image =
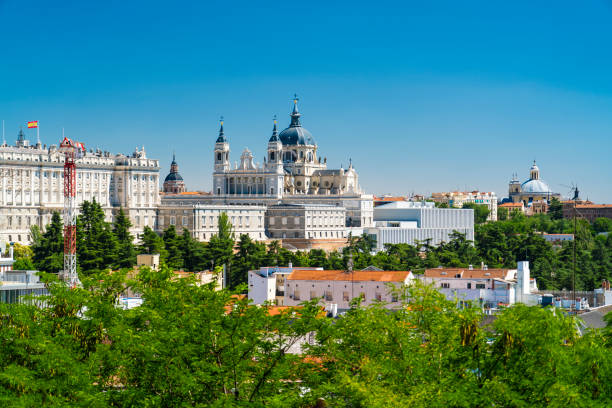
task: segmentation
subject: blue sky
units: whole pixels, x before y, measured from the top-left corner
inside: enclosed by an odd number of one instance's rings
[[[0,119],[4,119],[8,142],[13,142],[19,126],[29,120],[40,120],[42,143],[57,143],[63,126],[67,136],[86,142],[86,146],[127,153],[144,144],[150,157],[159,158],[165,176],[174,149],[188,189],[211,189],[212,149],[220,115],[224,116],[234,162],[247,145],[262,162],[275,113],[282,128],[288,125],[292,93],[299,93],[304,126],[311,131],[330,167],[346,166],[351,157],[366,191],[377,194],[427,193],[457,189],[480,189],[506,196],[508,180],[514,171],[526,180],[531,162],[536,158],[544,180],[564,195],[572,182],[579,186],[583,196],[598,202],[612,202],[612,1],[498,2],[487,1],[377,2],[283,1],[106,2],[0,0]]]

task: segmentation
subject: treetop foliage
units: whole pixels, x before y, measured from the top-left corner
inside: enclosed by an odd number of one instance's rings
[[[380,304],[355,307],[337,319],[324,318],[315,299],[295,309],[282,309],[272,314],[269,307],[257,307],[228,290],[215,291],[212,284],[198,287],[193,279],[172,279],[172,270],[164,265],[158,272],[143,267],[135,279],[126,279],[126,269],[112,273],[102,271],[83,278],[83,288],[70,289],[47,275],[50,293],[40,309],[32,304],[0,304],[0,393],[1,406],[108,407],[258,406],[263,407],[360,407],[583,406],[609,406],[612,402],[612,332],[608,329],[578,336],[575,319],[552,309],[518,305],[504,310],[491,324],[479,308],[461,308],[428,285],[395,288],[404,306],[391,312]],[[116,302],[127,287],[142,294],[143,305],[126,311]]]

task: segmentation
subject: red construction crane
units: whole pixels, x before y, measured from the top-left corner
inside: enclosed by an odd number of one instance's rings
[[[75,161],[83,156],[85,152],[84,144],[64,137],[60,144],[59,151],[63,153],[65,157],[64,172],[64,207],[63,211],[64,231],[64,269],[63,276],[70,287],[75,287],[80,284],[76,267],[76,166]]]

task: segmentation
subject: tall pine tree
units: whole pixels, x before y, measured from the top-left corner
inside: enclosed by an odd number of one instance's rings
[[[104,269],[112,267],[117,259],[118,249],[117,241],[112,231],[109,223],[105,222],[104,217],[104,213],[99,203],[94,199],[92,202],[84,201],[81,207],[81,213],[78,217],[77,222],[77,265],[82,272],[89,274]]]
[[[114,268],[129,268],[136,264],[136,252],[133,241],[133,238],[129,231],[129,230],[132,225],[128,217],[127,217],[124,212],[121,208],[115,219],[113,225],[113,232],[118,244],[117,258],[114,263]]]
[[[178,235],[174,225],[170,225],[163,233],[163,240],[165,248],[167,252],[166,262],[169,267],[175,269],[179,269],[183,268],[184,264],[183,259],[183,254],[181,250],[181,239]]]
[[[32,228],[32,236],[34,241],[32,246],[33,254],[32,260],[36,269],[50,273],[56,273],[63,269],[63,224],[60,216],[58,212],[53,212],[51,222],[47,227],[44,233],[40,234],[39,228]]]

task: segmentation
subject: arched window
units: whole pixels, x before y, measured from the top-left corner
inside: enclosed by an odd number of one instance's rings
[[[221,161],[222,159],[222,155],[221,153],[217,153],[217,161]]]
[[[271,162],[275,161],[275,152],[270,152],[270,160]]]

